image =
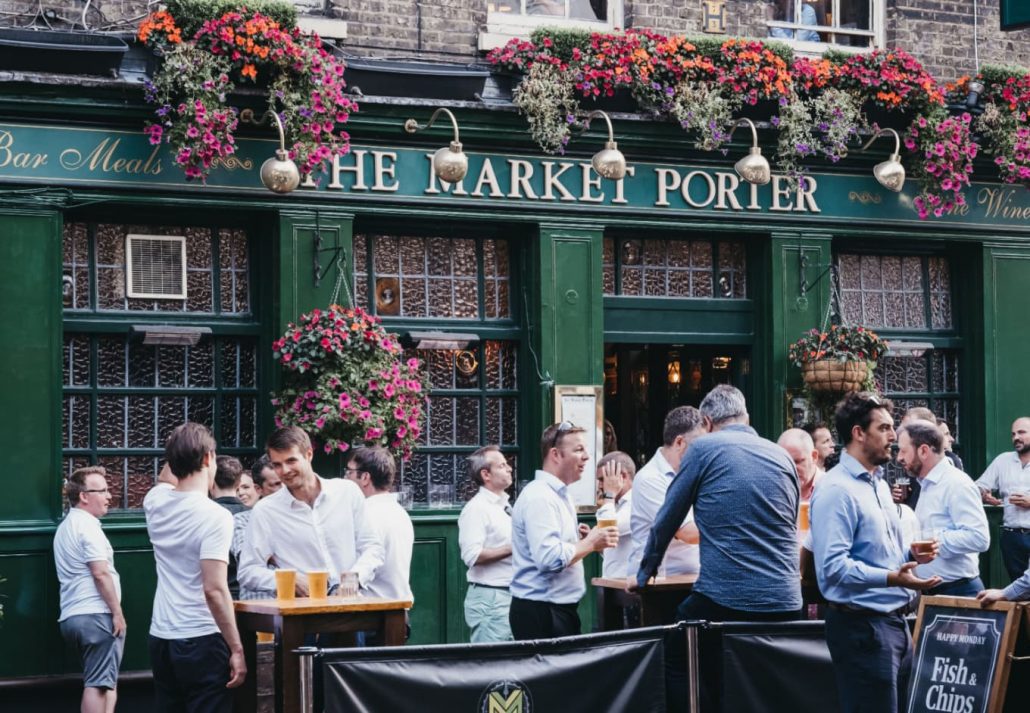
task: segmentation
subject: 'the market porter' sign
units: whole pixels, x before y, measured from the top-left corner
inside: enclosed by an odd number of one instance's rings
[[[916,634],[916,659],[914,665],[908,713],[995,713],[1002,711],[1010,664],[1008,657],[1014,647],[1021,609],[1010,603],[1002,603],[990,609],[982,609],[975,599],[947,597],[925,597],[920,605]]]

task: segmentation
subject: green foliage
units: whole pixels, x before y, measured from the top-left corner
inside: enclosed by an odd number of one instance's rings
[[[845,64],[846,60],[852,56],[851,54],[838,49],[830,48],[823,53],[822,57],[837,66]]]
[[[168,11],[182,30],[184,39],[192,37],[205,21],[220,17],[227,12],[239,11],[245,8],[250,11],[260,13],[274,19],[283,29],[293,29],[297,23],[296,7],[287,0],[168,0],[165,4]]]
[[[572,58],[573,49],[577,48],[583,51],[589,50],[592,33],[587,30],[546,26],[535,29],[531,35],[531,41],[538,46],[543,46],[546,38],[552,43],[551,54],[565,62],[569,62]]]
[[[721,35],[700,35],[696,36],[687,36],[687,41],[695,46],[699,54],[703,56],[711,57],[719,54],[721,46],[725,42],[727,38]]]
[[[1018,79],[1028,74],[1028,69],[1010,65],[995,65],[987,64],[982,66],[980,74],[985,85],[989,86],[994,85],[1004,85],[1009,78]]]

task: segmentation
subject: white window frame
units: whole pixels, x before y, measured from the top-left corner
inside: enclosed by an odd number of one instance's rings
[[[831,42],[815,42],[786,38],[765,37],[764,39],[785,43],[801,54],[808,56],[819,56],[829,48],[855,54],[870,52],[885,46],[885,0],[870,0],[871,8],[871,30],[844,28],[837,26],[813,25],[782,21],[766,20],[768,29],[777,28],[793,31],[814,31],[822,33],[828,33],[832,36],[856,37],[865,37],[871,39],[872,43],[871,47],[859,47]],[[794,0],[794,17],[800,19],[804,0]],[[840,0],[831,0],[833,17],[840,18]]]
[[[490,50],[504,45],[513,38],[528,39],[532,32],[541,27],[557,27],[600,32],[611,31],[622,27],[624,19],[623,0],[608,0],[608,19],[594,21],[551,15],[531,15],[526,13],[527,0],[512,0],[512,4],[519,3],[520,12],[504,12],[488,11],[486,25],[480,29],[478,40],[478,50]],[[571,0],[564,0],[567,16]]]

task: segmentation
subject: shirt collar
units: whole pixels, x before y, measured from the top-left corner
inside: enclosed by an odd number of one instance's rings
[[[949,466],[951,465],[950,461],[947,457],[942,455],[941,459],[935,467],[923,477],[923,482],[938,483]]]
[[[654,458],[657,467],[660,472],[668,477],[673,477],[676,473],[663,455],[661,448],[656,450]]]
[[[541,470],[537,470],[535,473],[535,479],[542,481],[558,494],[560,497],[565,498],[567,493],[567,485],[551,473]]]
[[[503,506],[507,504],[510,498],[509,494],[505,490],[495,494],[483,486],[480,486],[478,494],[487,501],[492,504]]]
[[[328,481],[317,474],[315,476],[320,485],[320,491],[310,509],[314,509],[327,495],[327,486]],[[295,498],[285,485],[280,489],[286,491],[288,500],[289,508],[293,509],[300,508],[308,508],[307,503]]]
[[[871,477],[882,478],[883,474],[883,470],[882,466],[877,466],[871,475],[858,460],[850,455],[847,451],[843,451],[838,464],[853,478]]]

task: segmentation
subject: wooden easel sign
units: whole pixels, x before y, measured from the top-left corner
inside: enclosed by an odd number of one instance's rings
[[[908,709],[909,713],[1002,713],[1013,652],[1017,638],[1023,607],[1017,603],[1000,602],[985,609],[973,598],[927,596],[921,599],[915,631],[915,653]]]

